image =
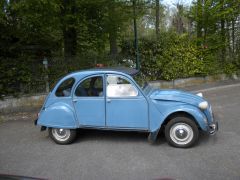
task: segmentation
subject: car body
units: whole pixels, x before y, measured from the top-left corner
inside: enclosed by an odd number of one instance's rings
[[[134,70],[121,68],[119,69],[105,69],[104,68],[87,70],[71,73],[62,78],[48,95],[36,121],[36,124],[42,126],[42,130],[49,129],[50,136],[57,144],[66,144],[70,143],[75,139],[76,133],[76,129],[90,128],[106,130],[133,131],[141,131],[149,133],[149,140],[154,143],[160,130],[164,130],[166,138],[169,144],[176,147],[180,147],[184,148],[193,146],[197,141],[200,130],[214,135],[218,128],[218,124],[214,119],[210,104],[202,97],[191,93],[177,90],[165,90],[157,89],[149,85],[142,88],[138,85],[131,75],[137,73]]]

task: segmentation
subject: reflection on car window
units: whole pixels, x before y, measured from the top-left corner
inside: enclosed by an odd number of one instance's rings
[[[71,90],[75,81],[75,80],[74,78],[70,78],[66,80],[61,83],[57,89],[55,94],[57,95],[55,96],[62,97],[67,97],[71,95]]]
[[[80,83],[76,89],[75,94],[76,96],[89,97],[103,96],[103,78],[100,76],[96,76],[87,79]]]
[[[137,90],[130,82],[123,78],[115,75],[111,75],[107,76],[107,96],[110,97],[131,97],[139,95]]]

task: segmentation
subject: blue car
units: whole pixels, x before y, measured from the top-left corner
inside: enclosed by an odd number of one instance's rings
[[[40,126],[42,131],[48,129],[50,137],[58,144],[68,144],[73,142],[76,137],[76,130],[89,128],[105,130],[134,131],[139,131],[149,133],[148,140],[154,142],[158,136],[159,132],[163,131],[166,139],[169,144],[175,147],[186,148],[193,146],[197,141],[199,137],[199,132],[203,131],[214,135],[218,128],[218,124],[214,119],[212,110],[210,105],[202,96],[178,90],[163,90],[154,88],[147,84],[143,87],[139,86],[132,77],[137,71],[130,69],[121,68],[117,69],[106,69],[100,68],[98,69],[93,69],[76,72],[69,74],[62,78],[48,95],[35,123]]]

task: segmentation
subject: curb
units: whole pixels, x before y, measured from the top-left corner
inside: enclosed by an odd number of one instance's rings
[[[179,88],[191,86],[203,84],[217,82],[229,80],[236,80],[240,79],[240,77],[236,76],[237,75],[228,76],[224,74],[219,74],[221,75],[217,75],[202,77],[196,77],[188,78],[178,79],[170,81],[166,81],[162,80],[158,81],[150,81],[149,84],[154,87],[163,89],[166,88]]]
[[[198,92],[205,92],[215,90],[223,89],[228,88],[232,88],[240,86],[240,83],[235,84],[227,85],[226,85],[214,87],[203,89],[201,89],[194,92],[200,93]]]

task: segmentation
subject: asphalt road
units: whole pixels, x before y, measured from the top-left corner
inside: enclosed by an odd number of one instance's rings
[[[178,149],[169,146],[162,136],[158,139],[157,143],[152,145],[148,143],[146,134],[127,132],[86,131],[79,132],[77,141],[71,145],[57,145],[51,141],[46,132],[41,133],[38,128],[33,125],[33,120],[26,120],[8,121],[0,123],[0,174],[10,174],[30,176],[52,179],[97,179],[101,180],[116,179],[151,179],[166,178],[190,180],[201,179],[214,179],[219,180],[224,179],[240,179],[240,84],[227,85],[202,90],[207,98],[211,103],[214,111],[219,122],[220,128],[216,136],[207,136],[202,134],[199,142],[195,147],[188,149]]]

